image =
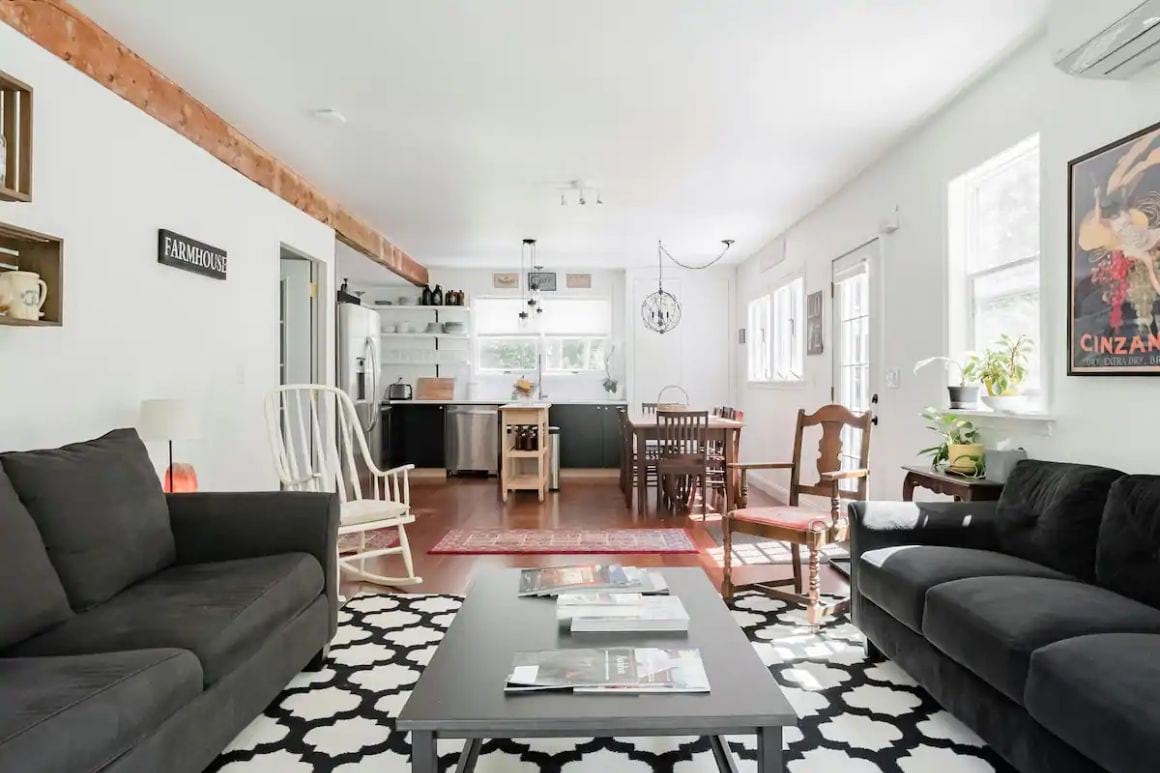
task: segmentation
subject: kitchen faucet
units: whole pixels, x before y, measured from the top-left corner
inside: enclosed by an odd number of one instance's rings
[[[539,353],[537,356],[537,387],[538,395],[537,399],[542,400],[549,396],[543,392],[543,353]]]

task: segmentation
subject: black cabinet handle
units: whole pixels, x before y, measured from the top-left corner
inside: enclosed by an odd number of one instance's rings
[[[874,393],[870,401],[873,408],[877,408],[879,401],[879,397],[877,393]],[[876,410],[872,419],[872,424],[877,426],[879,422],[878,414]]]

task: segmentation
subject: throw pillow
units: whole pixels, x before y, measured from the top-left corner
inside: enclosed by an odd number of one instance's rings
[[[1000,549],[1004,552],[1053,568],[1089,582],[1095,579],[1096,547],[1106,499],[1111,485],[1124,473],[1103,467],[1036,460],[1024,460],[1017,463],[1009,476],[999,500],[997,512],[997,530]]]
[[[1121,478],[1111,487],[1099,533],[1096,568],[1097,582],[1104,587],[1153,606],[1160,607],[1160,476],[1148,475],[1129,475]]]
[[[35,522],[17,495],[4,471],[0,467],[0,651],[68,619],[72,614],[67,597],[57,574],[50,561]]]
[[[54,449],[0,454],[0,460],[16,491],[35,520],[73,609],[80,611],[107,600],[131,584],[152,575],[175,562],[175,547],[167,505],[159,480],[143,444],[134,429],[119,429],[93,440]]]

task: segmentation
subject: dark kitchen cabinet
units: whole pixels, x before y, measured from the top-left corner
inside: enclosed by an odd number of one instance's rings
[[[389,431],[390,442],[387,456],[392,467],[408,464],[421,468],[443,468],[445,464],[445,443],[444,420],[446,411],[443,405],[392,403],[390,412]]]
[[[556,404],[551,407],[549,417],[550,424],[560,428],[560,464],[562,468],[617,468],[620,462],[621,444],[618,412],[622,406],[590,404]]]

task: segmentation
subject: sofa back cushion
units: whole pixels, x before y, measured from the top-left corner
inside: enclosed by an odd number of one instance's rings
[[[0,652],[69,618],[72,614],[63,586],[50,561],[35,522],[17,495],[4,471],[0,467]]]
[[[1126,475],[1115,482],[1109,493],[1099,534],[1096,568],[1097,582],[1104,587],[1153,606],[1160,607],[1160,476],[1148,475]]]
[[[120,428],[92,441],[67,445],[58,449],[0,454],[0,460],[18,494],[38,526],[51,561],[59,575],[73,609],[80,611],[109,599],[124,588],[171,565],[175,559],[175,546],[166,501],[157,475],[136,430]]]
[[[1000,550],[1059,570],[1086,581],[1094,581],[1096,549],[1105,502],[1112,483],[1124,474],[1118,471],[1102,467],[1035,460],[1023,460],[1016,464],[1005,485],[997,507],[997,532]]]

